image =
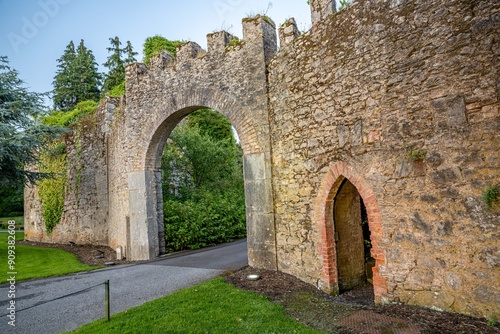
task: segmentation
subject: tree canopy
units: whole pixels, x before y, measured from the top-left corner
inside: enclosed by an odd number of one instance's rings
[[[121,48],[122,44],[117,36],[109,39],[111,46],[107,48],[108,52],[111,53],[107,60],[103,65],[109,69],[108,73],[106,76],[103,87],[103,93],[106,94],[111,91],[116,87],[122,84],[125,80],[125,67],[130,64],[136,61],[135,57],[138,53],[133,51],[132,43],[128,40],[125,48]]]
[[[47,114],[43,104],[43,95],[28,91],[18,76],[18,72],[10,67],[6,57],[0,55],[0,187],[13,187],[28,183],[34,183],[46,174],[27,170],[25,166],[37,164],[38,160],[38,153],[45,145],[47,139],[55,138],[63,130],[45,125],[40,122],[40,116]]]
[[[76,50],[73,41],[68,44],[62,56],[56,61],[58,62],[57,71],[53,83],[54,88],[53,92],[54,108],[58,110],[68,111],[74,108],[79,102],[89,100],[98,101],[101,95],[100,87],[101,83],[101,76],[98,71],[98,65],[92,52],[85,45],[82,39]]]

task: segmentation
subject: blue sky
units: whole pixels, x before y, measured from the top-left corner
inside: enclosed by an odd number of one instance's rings
[[[139,52],[138,60],[142,60],[142,46],[145,38],[159,34],[169,39],[189,40],[194,41],[206,49],[206,35],[215,31],[225,30],[242,38],[241,19],[249,15],[266,12],[275,22],[277,26],[290,17],[295,17],[300,30],[308,30],[311,24],[309,7],[306,0],[273,0],[271,7],[268,0],[187,0],[179,1],[143,0],[139,1],[123,0],[0,0],[0,55],[8,56],[12,68],[16,69],[31,91],[46,92],[52,90],[52,83],[56,70],[57,60],[62,54],[67,44],[72,40],[77,44],[81,39],[85,39],[85,45],[92,50],[100,66],[100,71],[105,71],[102,65],[106,60],[110,37],[118,36],[124,45],[130,39],[135,51]]]

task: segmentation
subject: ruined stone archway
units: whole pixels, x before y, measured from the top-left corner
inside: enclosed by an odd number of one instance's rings
[[[140,157],[144,170],[130,172],[128,178],[130,191],[129,195],[130,215],[129,247],[132,257],[144,257],[145,254],[151,258],[161,253],[165,246],[163,238],[163,220],[160,164],[164,146],[171,132],[183,117],[196,110],[203,108],[210,108],[216,110],[229,119],[239,135],[243,151],[245,189],[247,220],[249,261],[251,265],[258,267],[273,268],[275,264],[274,245],[274,219],[273,215],[271,179],[269,153],[262,148],[256,133],[256,128],[245,114],[232,112],[240,107],[234,99],[206,89],[195,90],[191,89],[186,94],[179,92],[176,96],[176,105],[179,109],[172,112],[165,110],[159,114],[163,115],[153,123],[156,125],[143,132],[146,136],[145,140],[149,144]],[[141,222],[146,222],[147,230],[141,227]],[[147,239],[135,238],[147,234]],[[147,241],[147,249],[143,246]]]
[[[125,245],[127,257],[132,260],[151,259],[161,254],[163,225],[160,164],[163,148],[170,133],[180,120],[191,112],[201,108],[210,108],[216,110],[229,119],[239,135],[243,151],[249,264],[259,268],[276,269],[276,249],[273,200],[271,180],[271,151],[269,123],[266,67],[276,50],[276,33],[274,24],[258,17],[243,21],[243,42],[237,47],[228,49],[228,44],[234,37],[224,31],[207,35],[207,52],[195,43],[189,42],[178,46],[176,58],[164,53],[153,57],[149,68],[139,63],[129,65],[126,70],[126,108],[110,138],[110,160],[116,166],[125,158],[125,166],[120,169],[112,168],[109,172],[110,195],[109,226],[109,242],[111,246]]]
[[[339,294],[339,276],[334,231],[334,210],[335,198],[339,192],[341,186],[346,179],[352,184],[363,200],[367,213],[372,245],[371,251],[371,255],[375,260],[375,266],[373,269],[373,281],[375,302],[380,304],[383,295],[387,292],[386,279],[380,276],[380,267],[385,265],[385,252],[379,248],[379,241],[382,235],[381,220],[381,213],[375,195],[368,182],[363,178],[353,171],[351,167],[342,162],[337,162],[332,164],[324,177],[316,199],[314,219],[316,225],[321,235],[321,241],[319,245],[319,252],[321,255],[323,263],[323,269],[320,282],[320,288],[328,293]]]

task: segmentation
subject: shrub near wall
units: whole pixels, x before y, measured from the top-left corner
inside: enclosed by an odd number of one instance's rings
[[[237,238],[246,237],[245,207],[241,151],[232,135],[231,125],[225,117],[213,110],[203,109],[190,114],[186,121],[173,131],[165,148],[162,163],[166,251],[171,252],[186,249],[196,249],[230,241]]]
[[[245,214],[244,197],[240,194],[228,192],[219,194],[214,192],[205,192],[196,199],[191,199],[184,202],[180,202],[175,200],[169,200],[164,203],[165,229],[166,251],[170,252],[188,249],[196,249],[231,241],[238,238],[242,238],[246,236]]]

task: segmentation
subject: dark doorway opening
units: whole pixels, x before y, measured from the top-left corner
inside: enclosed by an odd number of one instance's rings
[[[371,248],[370,233],[366,208],[360,195],[356,188],[348,179],[344,179],[339,189],[334,201],[334,223],[336,254],[336,258],[338,277],[338,285],[340,293],[363,287],[372,282],[373,275],[372,270],[375,263],[374,259],[370,255]]]

